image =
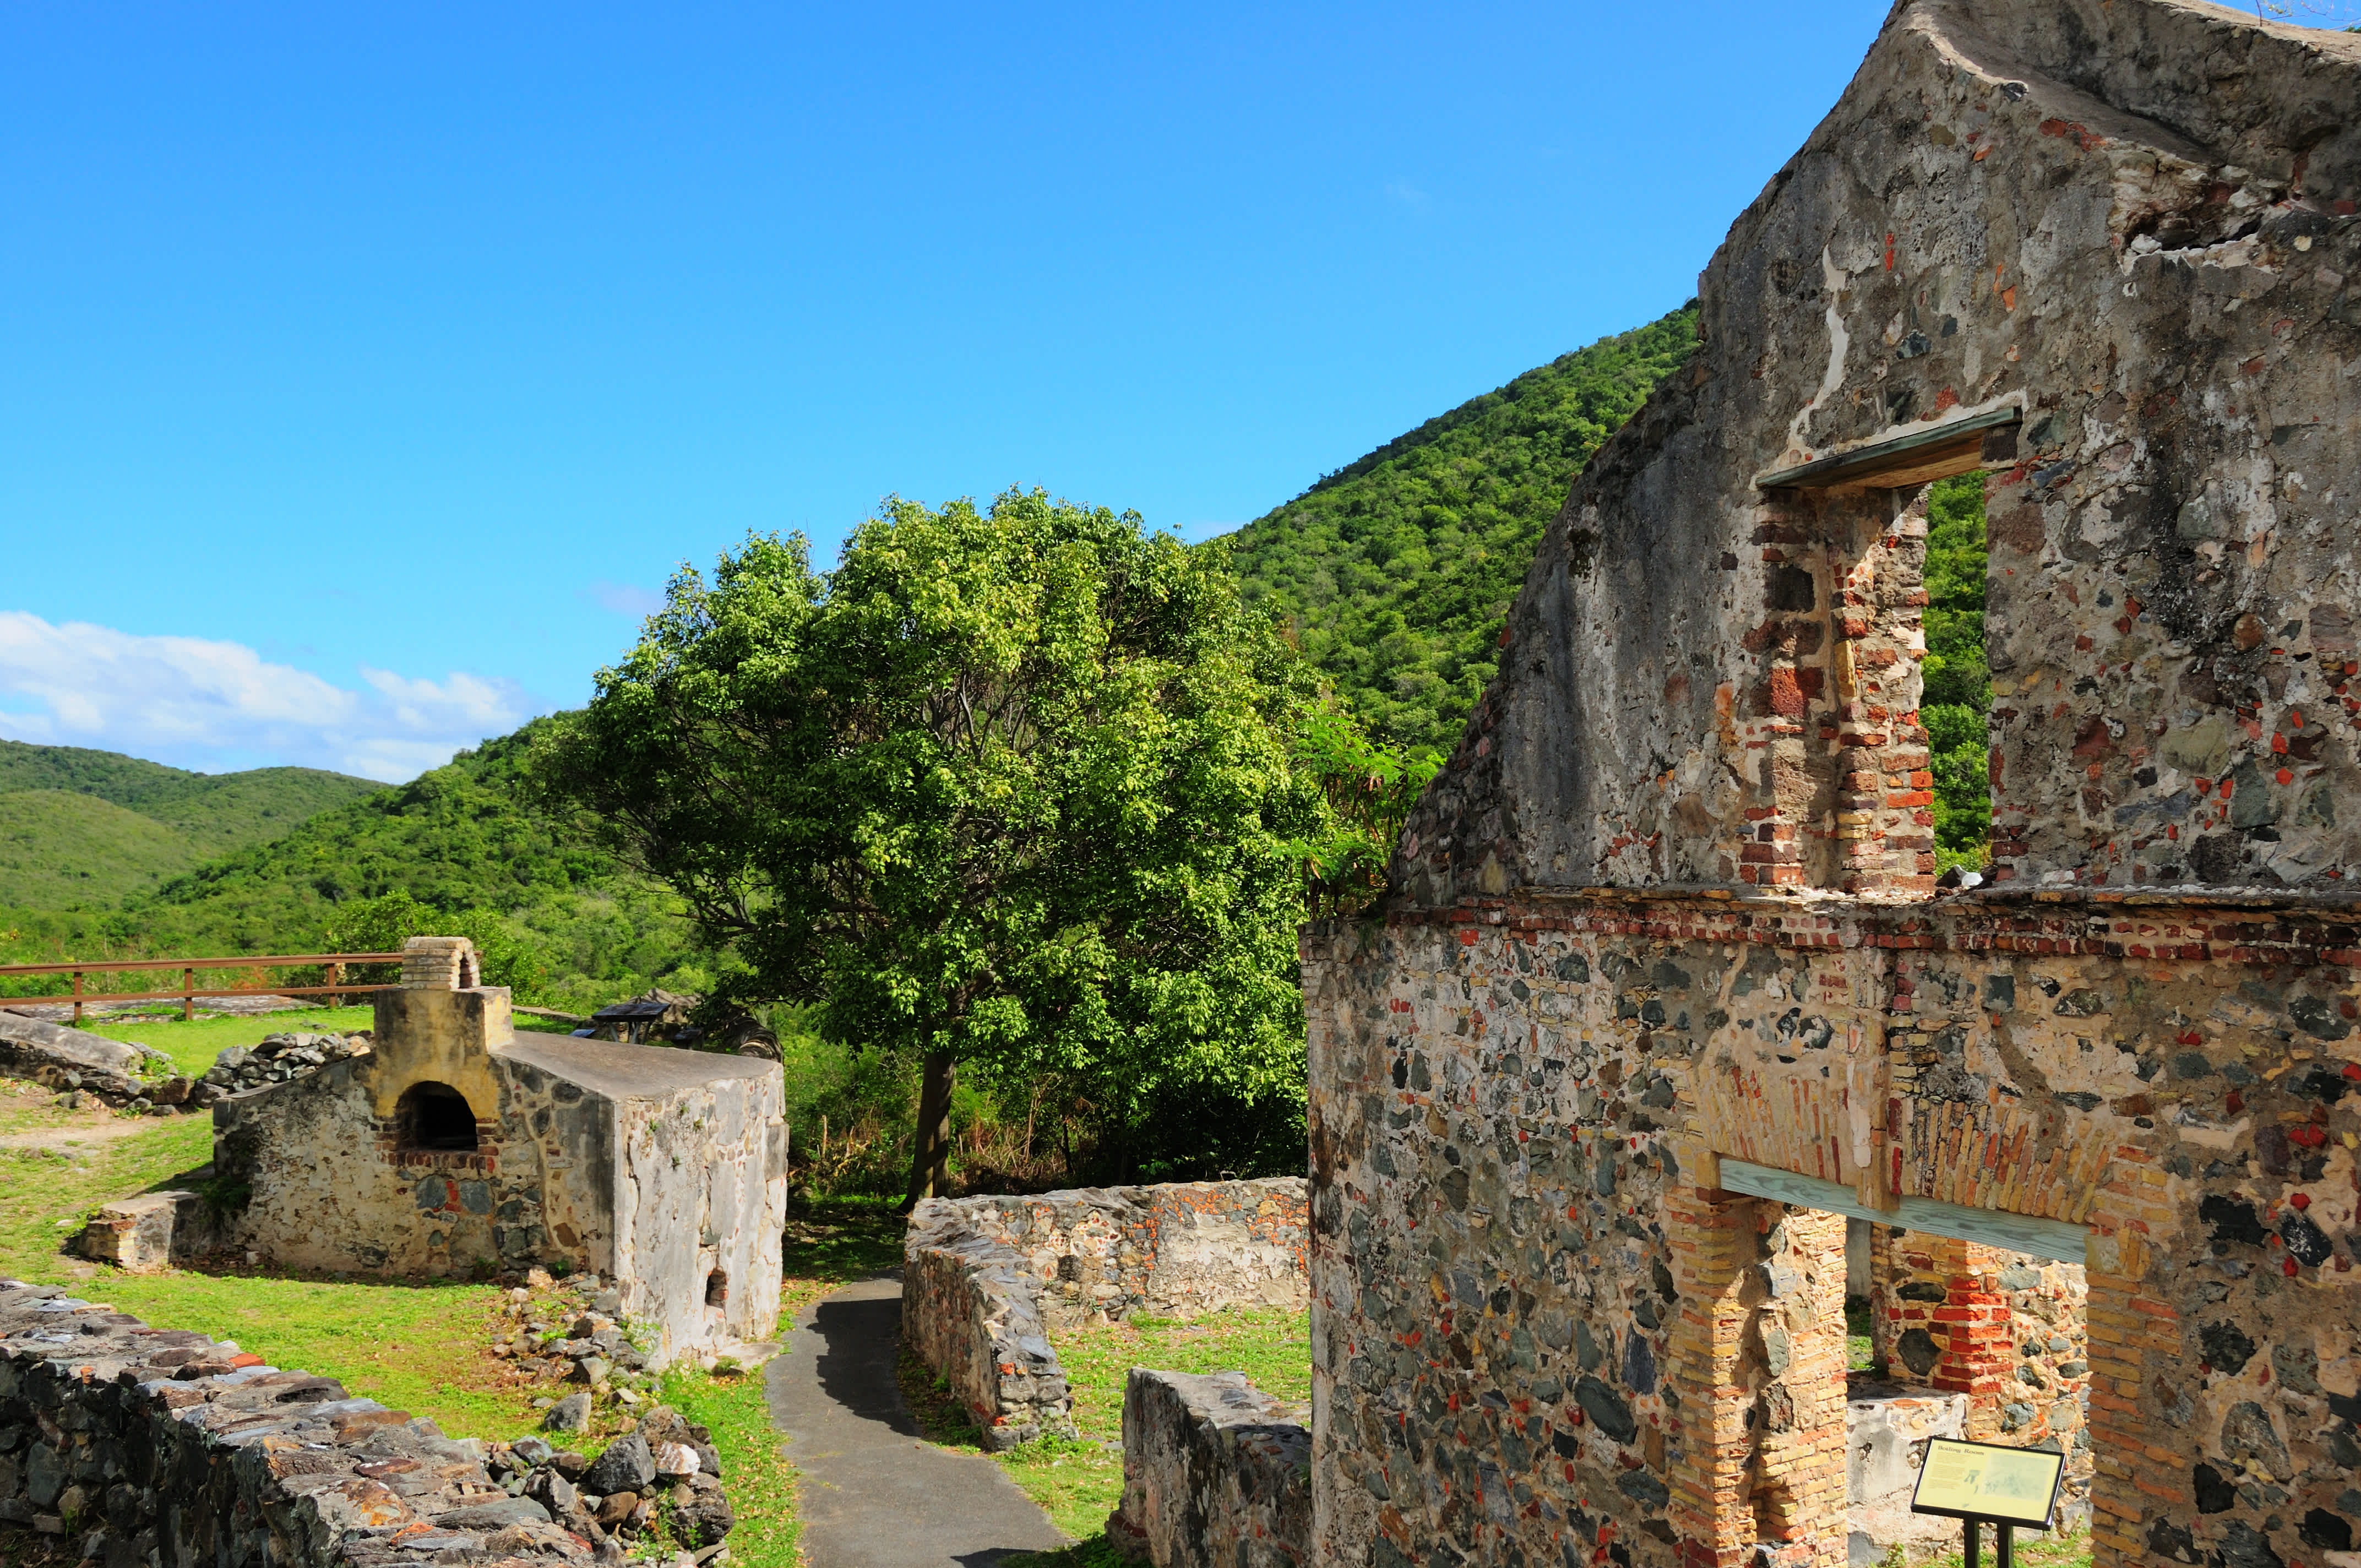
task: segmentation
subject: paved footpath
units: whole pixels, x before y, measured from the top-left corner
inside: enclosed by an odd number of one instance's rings
[[[902,1399],[895,1376],[900,1296],[899,1278],[890,1276],[865,1281],[823,1299],[796,1321],[786,1350],[769,1365],[765,1391],[774,1425],[789,1438],[788,1457],[801,1473],[802,1551],[808,1568],[987,1568],[1011,1554],[1053,1549],[1067,1543],[1044,1513],[988,1458],[949,1453],[926,1443]]]

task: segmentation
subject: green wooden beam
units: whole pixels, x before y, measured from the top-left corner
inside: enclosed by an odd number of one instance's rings
[[[2089,1227],[2055,1220],[1905,1196],[1894,1211],[1881,1211],[1861,1203],[1853,1189],[1836,1182],[1723,1157],[1719,1159],[1721,1188],[1742,1194],[1839,1213],[1877,1223],[1895,1225],[2081,1266],[2085,1260]]]

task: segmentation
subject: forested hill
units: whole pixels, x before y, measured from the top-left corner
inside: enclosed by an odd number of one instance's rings
[[[1695,302],[1650,324],[1565,355],[1423,424],[1351,464],[1227,538],[1232,561],[1248,599],[1271,602],[1288,615],[1302,650],[1372,729],[1395,744],[1450,750],[1493,671],[1499,633],[1542,533],[1588,457],[1628,420],[1661,379],[1686,360],[1697,339]]]
[[[200,774],[110,751],[0,740],[0,905],[45,909],[109,907],[124,897],[151,891],[165,880],[206,860],[281,836],[317,815],[373,793],[380,787],[370,781],[310,768],[277,767],[219,774]]]

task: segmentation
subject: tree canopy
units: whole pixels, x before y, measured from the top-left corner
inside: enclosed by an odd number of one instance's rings
[[[702,935],[722,954],[724,1003],[807,1002],[829,1036],[906,1052],[928,1062],[912,1195],[939,1184],[943,1149],[934,1127],[957,1062],[1081,1080],[1111,1117],[1143,1118],[1163,1090],[1253,1102],[1301,1095],[1301,1029],[1294,934],[1303,912],[1302,845],[1329,834],[1327,796],[1290,764],[1290,735],[1316,697],[1298,659],[1241,600],[1219,560],[1142,530],[1139,518],[1011,490],[983,509],[963,500],[935,510],[896,499],[854,533],[834,572],[816,573],[802,538],[755,534],[705,575],[684,568],[630,657],[600,674],[593,702],[553,729],[537,766],[548,790],[685,901]]]

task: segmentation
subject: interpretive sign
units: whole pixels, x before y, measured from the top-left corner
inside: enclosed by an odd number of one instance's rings
[[[2025,1449],[1943,1438],[1930,1440],[1914,1494],[1913,1512],[2048,1530],[2062,1472],[2064,1454],[2040,1449]]]

